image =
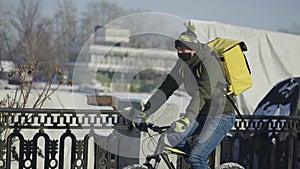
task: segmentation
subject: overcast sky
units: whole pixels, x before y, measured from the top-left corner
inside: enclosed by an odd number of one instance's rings
[[[277,30],[281,28],[285,28],[287,29],[296,25],[300,26],[300,0],[112,0],[125,8],[133,8],[148,9],[152,11],[169,13],[188,19],[195,19],[215,21],[242,26],[271,30]]]
[[[106,0],[109,2],[115,2],[122,8],[127,10],[134,9],[138,9],[156,12],[160,12],[172,14],[187,19],[197,19],[210,21],[214,21],[241,26],[274,31],[281,29],[289,30],[300,29],[300,0]],[[41,0],[41,3],[44,13],[51,13],[54,9],[56,0]],[[76,5],[78,11],[82,12],[86,10],[86,4],[91,1],[97,1],[95,0],[73,0]],[[7,3],[9,2],[1,0],[2,3]],[[11,2],[16,2],[19,0],[13,0]]]

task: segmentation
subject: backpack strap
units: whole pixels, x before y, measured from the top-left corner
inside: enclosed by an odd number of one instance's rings
[[[241,120],[244,121],[245,119],[244,118],[241,114],[238,108],[234,102],[231,97],[228,96],[230,95],[226,94],[226,97],[232,105],[236,111]]]

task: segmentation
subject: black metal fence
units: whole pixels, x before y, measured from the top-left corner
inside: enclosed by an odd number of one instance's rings
[[[237,119],[234,129],[232,131],[232,135],[224,139],[222,143],[221,154],[221,162],[235,161],[249,169],[300,169],[300,117],[274,116],[244,116],[245,120]]]
[[[90,168],[100,169],[121,168],[127,164],[138,163],[138,159],[119,156],[122,152],[123,147],[135,145],[140,143],[128,142],[124,141],[122,137],[124,133],[128,136],[133,137],[139,137],[139,132],[128,128],[127,120],[121,116],[119,112],[107,110],[103,111],[97,110],[79,110],[43,109],[0,109],[0,169],[9,169],[13,168],[26,169],[58,169],[65,169],[70,168],[75,169],[92,169]],[[106,130],[107,135],[101,136],[103,130]],[[96,132],[102,130],[98,133]]]
[[[127,164],[138,163],[140,159],[121,156],[134,148],[135,157],[139,156],[139,141],[127,141],[124,136],[139,138],[141,134],[129,125],[129,121],[124,118],[121,114],[131,113],[129,112],[121,112],[105,110],[45,109],[0,109],[0,169],[11,169],[15,168],[24,169],[34,169],[38,168],[53,169],[65,169],[70,168],[75,169],[102,169],[121,168]],[[213,168],[218,161],[221,163],[232,161],[237,162],[248,169],[300,169],[300,117],[270,117],[244,116],[244,120],[237,119],[231,134],[222,141],[220,152],[214,151],[211,156],[211,167]],[[109,132],[104,136],[98,133],[98,130],[108,130]]]

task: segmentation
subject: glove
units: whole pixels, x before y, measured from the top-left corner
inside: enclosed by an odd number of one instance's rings
[[[137,116],[134,121],[134,125],[137,129],[141,131],[148,132],[146,121],[146,120],[149,115],[147,112],[140,112]]]
[[[179,133],[184,132],[186,128],[190,125],[190,120],[188,118],[184,117],[181,118],[175,122],[174,121],[174,125],[173,127],[174,131]]]
[[[146,110],[149,110],[150,106],[150,104],[151,103],[147,102],[144,107],[143,111],[140,111],[137,115],[134,120],[134,125],[141,131],[146,131],[147,133],[147,127],[146,120],[150,115],[150,113]]]
[[[134,121],[136,125],[139,125],[143,123],[146,123],[146,119],[149,117],[149,113],[145,112],[141,111],[143,112],[139,112],[135,118]]]
[[[144,112],[143,111],[141,112],[137,115],[137,119],[138,118],[146,120],[148,118],[149,114],[150,113]]]
[[[140,111],[137,115],[135,121],[135,122],[139,124],[141,123],[145,123],[146,119],[149,117],[150,113],[148,111],[150,108],[150,104],[148,101],[144,106],[143,111]]]

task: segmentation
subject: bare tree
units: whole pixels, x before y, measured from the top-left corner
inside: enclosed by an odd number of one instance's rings
[[[96,26],[103,26],[108,23],[116,19],[125,15],[126,14],[125,10],[124,10],[115,3],[109,3],[109,2],[104,0],[104,1],[97,2],[99,1],[93,1],[88,3],[86,13],[83,13],[83,18],[81,18],[81,30],[86,30],[84,33],[85,36],[89,36],[90,34],[94,32],[95,25]]]
[[[16,45],[14,49],[14,62],[19,64],[29,62],[40,62],[46,60],[50,60],[47,58],[53,58],[53,56],[49,56],[52,52],[52,48],[50,40],[51,31],[49,31],[52,20],[47,18],[42,18],[40,15],[40,6],[39,1],[32,1],[20,0],[20,6],[13,10],[12,15],[11,22],[12,26],[17,34],[18,38],[15,43]]]
[[[101,26],[106,24],[124,15],[125,13],[123,9],[119,7],[116,3],[110,3],[104,0],[105,1],[97,2],[91,2],[89,3],[87,8],[89,13],[86,14],[87,18],[91,18],[95,25],[96,24]]]
[[[11,53],[11,32],[10,33],[11,28],[9,22],[9,16],[10,14],[9,7],[5,5],[1,6],[0,7],[0,45],[0,71],[3,71],[4,68],[2,64],[1,63],[2,60],[10,60],[12,56]]]
[[[25,61],[27,59],[31,60],[35,60],[37,58],[34,54],[34,43],[35,45],[37,39],[34,36],[34,28],[39,17],[39,3],[37,2],[29,1],[27,2],[24,0],[19,1],[21,2],[19,7],[13,11],[13,18],[11,19],[11,23],[15,29],[19,37],[19,41],[17,46],[15,48],[20,49],[20,53],[18,50],[17,52],[19,58]],[[20,55],[23,54],[23,56]]]
[[[77,44],[80,44],[78,36],[80,35],[78,35],[77,16],[76,18],[77,12],[74,2],[71,0],[63,0],[61,1],[57,1],[57,10],[55,14],[54,35],[53,33],[55,44],[55,53],[60,57],[60,61],[67,62],[73,53],[74,52],[74,48],[76,48]]]

